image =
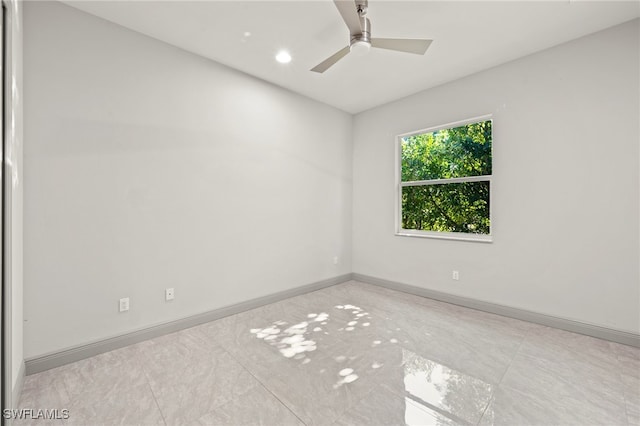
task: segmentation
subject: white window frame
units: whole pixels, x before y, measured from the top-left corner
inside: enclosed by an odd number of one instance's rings
[[[492,181],[494,172],[493,155],[494,140],[493,139],[493,123],[492,126],[492,139],[491,143],[492,161],[492,174],[490,175],[416,181],[402,182],[402,139],[408,137],[421,134],[434,132],[440,130],[458,127],[477,122],[484,121],[493,120],[492,114],[489,114],[424,129],[401,134],[396,136],[395,146],[396,156],[395,160],[396,168],[396,198],[395,221],[395,235],[400,236],[456,240],[491,243],[493,240],[493,198]],[[410,186],[425,186],[441,184],[461,183],[468,182],[480,182],[489,181],[489,213],[490,223],[489,234],[479,234],[455,232],[434,231],[414,230],[402,228],[402,188]]]

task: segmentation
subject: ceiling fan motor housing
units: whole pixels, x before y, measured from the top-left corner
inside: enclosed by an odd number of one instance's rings
[[[371,45],[371,25],[369,19],[362,15],[361,14],[360,20],[362,31],[359,33],[351,35],[350,44],[350,48],[357,44],[366,44]]]
[[[366,55],[369,51],[371,47],[371,24],[366,15],[368,7],[368,0],[355,0],[355,4],[360,23],[361,32],[353,33],[351,35],[349,47],[351,52],[358,55]]]

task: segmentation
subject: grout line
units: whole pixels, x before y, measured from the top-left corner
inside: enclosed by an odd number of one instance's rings
[[[524,342],[525,342],[528,336],[531,331],[526,331],[525,335],[524,335],[520,341],[516,350],[515,350],[513,355],[508,366],[505,370],[497,384],[498,387],[500,385],[511,368],[515,359],[518,355],[519,354]]]
[[[140,355],[136,352],[134,352],[134,357],[136,361],[140,366],[142,370],[145,377],[146,383],[150,390],[154,399],[154,401],[158,409],[162,419],[165,426],[168,426],[165,416],[161,408],[154,391],[149,378],[149,375],[144,367],[144,362],[138,358]]]
[[[460,417],[454,414],[440,408],[434,405],[415,396],[409,392],[405,390],[405,397],[424,407],[437,413],[453,421],[457,424],[464,425],[464,426],[471,425],[471,423]]]
[[[147,380],[147,385],[149,388],[151,392],[154,399],[154,401],[158,409],[163,421],[165,426],[168,426],[167,423],[166,419],[158,402],[157,398],[149,381],[148,377],[145,372],[145,377]]]
[[[253,374],[253,372],[240,360],[225,347],[225,346],[218,342],[214,342],[217,344],[251,375],[258,383],[278,401],[294,415],[303,425],[307,424],[295,413],[293,409],[278,397],[266,384]],[[374,389],[369,389],[369,391],[359,399],[348,407],[345,411],[341,412],[335,420],[334,418],[334,422],[340,419],[341,416],[345,414],[348,409],[354,406],[359,403],[367,397]],[[313,291],[313,293],[318,293],[323,292],[327,288],[324,288]],[[339,286],[346,283],[340,283]]]
[[[502,382],[507,374],[511,368],[515,359],[520,352],[523,344],[531,332],[530,330],[527,330],[521,340],[511,359],[509,364],[500,379],[496,385],[495,389],[492,390],[491,395],[488,402],[483,411],[479,419],[477,424],[481,423],[489,407],[492,403],[494,399],[495,392],[499,389]]]
[[[275,394],[259,379],[236,357],[231,353],[223,345],[216,342],[219,346],[239,364],[244,370],[248,372],[250,376],[254,378],[259,384],[261,386],[268,392],[289,411],[304,425],[308,425],[295,413],[291,407],[290,407],[284,402]]]

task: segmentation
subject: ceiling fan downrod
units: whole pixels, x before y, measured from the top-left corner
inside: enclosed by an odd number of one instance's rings
[[[350,39],[349,48],[350,52],[360,56],[366,55],[369,51],[371,47],[371,25],[370,21],[366,16],[368,4],[368,0],[356,0],[356,7],[360,22],[360,32],[352,33]]]

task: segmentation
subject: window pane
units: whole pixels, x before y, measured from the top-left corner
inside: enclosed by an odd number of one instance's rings
[[[492,121],[488,120],[454,128],[441,130],[402,138],[402,171],[401,176],[403,182],[410,181],[424,180],[487,175],[492,175],[491,167]]]
[[[402,188],[402,229],[415,230],[454,232],[481,234],[490,234],[489,197],[490,186],[488,181],[420,186],[408,186]]]

